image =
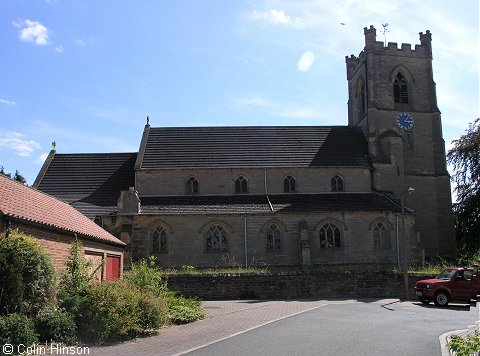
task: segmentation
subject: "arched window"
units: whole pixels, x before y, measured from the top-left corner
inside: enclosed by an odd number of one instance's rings
[[[223,252],[228,251],[228,237],[227,233],[224,228],[218,225],[212,225],[205,233],[205,251],[210,252]]]
[[[284,192],[295,192],[296,190],[296,182],[295,178],[291,175],[289,175],[285,177],[284,182]]]
[[[373,229],[374,241],[374,247],[388,247],[389,245],[389,236],[387,226],[382,222],[377,222],[374,227]]]
[[[235,179],[235,193],[248,193],[248,183],[247,179],[244,176],[240,176]]]
[[[366,95],[365,84],[363,78],[360,78],[357,85],[357,109],[359,120],[363,118],[366,112]]]
[[[394,102],[397,103],[404,104],[408,104],[409,100],[408,99],[408,83],[406,79],[402,74],[403,73],[398,73],[395,78],[393,83],[394,97]]]
[[[344,190],[344,185],[343,178],[338,175],[335,175],[331,180],[331,187],[333,192],[343,192]]]
[[[321,227],[319,232],[320,242],[320,249],[337,248],[341,248],[341,234],[340,230],[334,223],[328,222]]]
[[[168,252],[167,247],[167,234],[164,228],[162,227],[158,227],[153,230],[152,235],[152,252],[157,253],[166,253]]]
[[[191,177],[187,179],[186,184],[186,193],[189,194],[195,194],[199,192],[199,185],[198,181],[195,177]]]
[[[266,234],[267,250],[281,250],[281,234],[279,228],[274,224],[270,224],[266,230]]]

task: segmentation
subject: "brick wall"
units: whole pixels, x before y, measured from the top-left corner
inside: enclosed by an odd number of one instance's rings
[[[188,297],[198,297],[205,300],[240,299],[285,299],[308,298],[399,298],[403,297],[403,274],[383,271],[365,271],[358,269],[352,271],[332,272],[293,272],[262,274],[198,275],[165,275],[169,289]],[[409,276],[410,292],[410,298],[415,299],[413,288],[418,280],[432,278],[432,276],[421,275]]]
[[[12,222],[10,226],[11,229],[17,229],[22,232],[35,238],[51,257],[57,274],[59,274],[64,270],[66,261],[70,248],[72,242],[75,238],[73,233],[66,233],[34,225],[22,224],[18,222]],[[96,243],[85,239],[81,239],[84,246],[84,253],[99,254],[104,258],[110,254],[120,256],[121,260],[121,274],[123,269],[123,249],[119,247],[115,247],[99,243]],[[104,268],[102,272],[102,280],[106,277]],[[0,232],[4,233],[5,226],[0,227]]]

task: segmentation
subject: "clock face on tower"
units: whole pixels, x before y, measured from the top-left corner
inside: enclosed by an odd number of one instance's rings
[[[411,130],[413,127],[414,123],[414,119],[410,114],[406,113],[400,113],[396,118],[396,122],[399,127],[404,130]]]

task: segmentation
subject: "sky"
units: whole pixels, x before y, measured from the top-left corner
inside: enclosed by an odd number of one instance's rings
[[[347,89],[345,56],[359,55],[364,46],[363,28],[372,25],[377,28],[377,41],[419,44],[419,32],[432,32],[433,68],[439,107],[442,113],[443,132],[447,151],[453,140],[459,138],[479,115],[479,6],[477,0],[307,0],[175,0],[0,0],[0,166],[7,172],[19,171],[32,185],[55,140],[58,153],[137,152],[147,115],[153,127],[276,125],[347,125]]]

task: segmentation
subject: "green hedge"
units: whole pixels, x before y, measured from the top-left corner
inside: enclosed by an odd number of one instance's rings
[[[6,316],[0,316],[0,346],[8,344],[14,346],[13,350],[18,350],[17,345],[23,345],[27,347],[38,341],[38,335],[35,330],[34,323],[26,316],[21,314],[13,313]]]
[[[28,315],[35,315],[54,298],[55,280],[55,271],[50,257],[39,244],[32,238],[15,230],[10,233],[8,237],[0,237],[0,315],[6,315],[12,313],[22,313]]]
[[[110,283],[93,284],[81,295],[69,295],[64,292],[61,296],[60,303],[75,316],[77,328],[77,335],[81,341],[98,343],[124,340],[155,332],[167,322],[167,310],[165,302],[148,292],[144,292],[121,281]]]

